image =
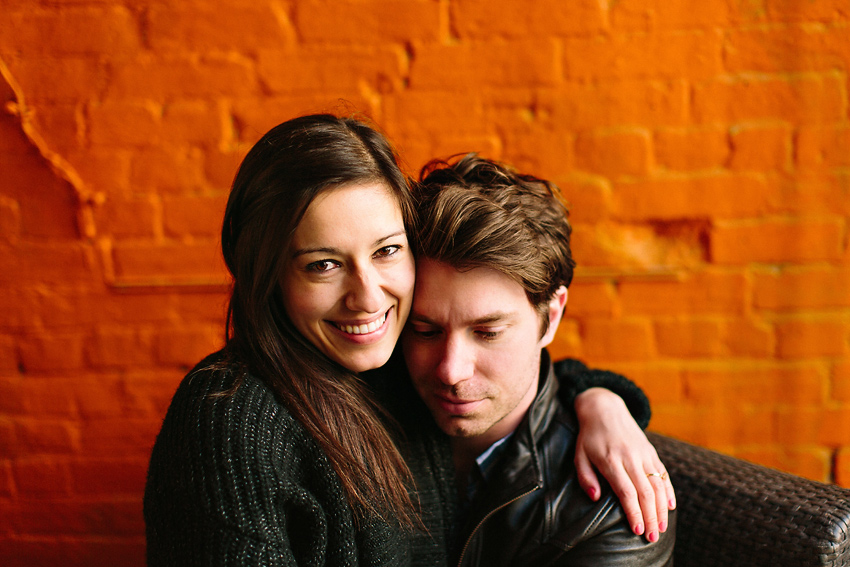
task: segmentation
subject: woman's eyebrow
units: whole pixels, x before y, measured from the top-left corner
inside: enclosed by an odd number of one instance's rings
[[[334,255],[342,253],[340,249],[331,247],[318,247],[314,248],[304,248],[295,250],[292,254],[292,258],[307,254],[316,253],[320,253]],[[405,235],[407,230],[402,229],[382,237],[373,242],[371,246],[376,247],[387,240],[398,236]]]

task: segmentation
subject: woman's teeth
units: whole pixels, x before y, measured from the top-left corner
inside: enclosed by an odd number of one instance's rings
[[[347,333],[357,335],[370,333],[375,331],[383,325],[386,319],[386,313],[377,320],[367,324],[358,325],[354,326],[350,325],[340,325],[339,328]]]

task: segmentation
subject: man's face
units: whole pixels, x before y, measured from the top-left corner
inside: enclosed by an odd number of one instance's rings
[[[443,263],[423,258],[417,262],[415,294],[410,316],[403,335],[404,354],[415,387],[431,411],[442,430],[453,437],[466,439],[471,445],[484,449],[516,428],[536,395],[541,351],[552,340],[566,299],[566,289],[561,288],[549,304],[550,327],[541,338],[541,317],[531,304],[521,286],[501,272],[488,268],[477,268],[463,272]]]

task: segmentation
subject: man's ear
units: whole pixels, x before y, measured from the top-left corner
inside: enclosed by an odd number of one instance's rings
[[[564,312],[568,297],[568,289],[564,286],[560,286],[555,292],[548,302],[547,314],[549,324],[546,332],[541,339],[541,348],[547,346],[552,342]]]

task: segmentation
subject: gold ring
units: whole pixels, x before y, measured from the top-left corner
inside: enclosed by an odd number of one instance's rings
[[[647,477],[658,477],[662,479],[662,480],[666,480],[667,478],[667,473],[666,471],[662,473],[657,472],[649,473],[646,474]]]

